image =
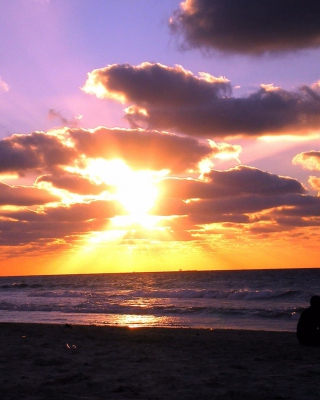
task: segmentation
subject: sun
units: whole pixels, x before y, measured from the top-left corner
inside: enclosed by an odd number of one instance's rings
[[[109,185],[112,185],[115,189],[112,195],[114,199],[119,201],[127,212],[127,216],[121,217],[117,217],[117,221],[122,225],[125,223],[138,223],[143,226],[150,225],[152,217],[149,213],[151,209],[155,204],[159,193],[159,191],[156,185],[157,177],[154,171],[144,170],[137,171],[133,170],[121,160],[106,161],[101,159],[92,161],[87,167],[87,171],[96,179],[100,180]],[[122,218],[122,223],[118,220]]]
[[[158,194],[158,190],[155,185],[152,175],[146,171],[134,171],[130,170],[125,172],[123,176],[119,177],[115,196],[125,208],[131,216],[142,216],[147,214],[154,205]]]

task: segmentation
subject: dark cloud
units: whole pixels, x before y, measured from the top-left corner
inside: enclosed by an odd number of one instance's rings
[[[175,12],[170,20],[171,31],[182,38],[182,48],[200,48],[206,50],[215,50],[223,52],[257,55],[268,53],[288,51],[294,51],[307,48],[316,48],[320,46],[320,4],[318,0],[207,0],[189,0],[182,3],[180,9]]]
[[[0,173],[7,172],[15,172],[24,175],[26,171],[35,170],[51,169],[61,165],[69,165],[75,157],[75,151],[63,143],[61,141],[58,137],[41,132],[36,132],[26,135],[20,134],[16,134],[3,139],[0,142]]]
[[[204,199],[239,196],[250,195],[256,195],[268,197],[273,196],[294,193],[302,194],[306,193],[305,188],[296,180],[288,177],[284,177],[273,174],[254,168],[246,166],[239,166],[226,171],[221,171],[213,170],[209,173],[204,175],[205,180],[185,179],[180,179],[170,178],[162,180],[160,184],[160,189],[162,193],[168,193],[172,198],[176,197],[185,200],[199,198]]]
[[[320,197],[310,196],[296,196],[290,205],[294,207],[285,207],[280,210],[276,211],[273,213],[287,216],[310,217],[320,217]]]
[[[204,176],[209,179],[211,183],[220,194],[231,196],[242,194],[256,194],[266,196],[283,195],[281,194],[295,193],[304,194],[306,191],[302,184],[295,179],[274,174],[251,167],[245,166],[241,166],[225,171],[212,171]]]
[[[0,205],[24,206],[41,205],[52,202],[56,202],[61,199],[49,193],[45,190],[30,186],[11,186],[0,182]]]
[[[208,74],[202,73],[198,77],[178,66],[173,68],[158,64],[144,63],[138,66],[124,65],[113,65],[96,70],[89,74],[84,90],[100,97],[111,98],[133,104],[126,109],[126,117],[132,127],[144,126],[149,129],[168,130],[193,136],[209,138],[236,136],[248,136],[255,137],[267,134],[306,134],[318,130],[320,122],[320,108],[319,85],[303,86],[296,91],[288,91],[268,85],[261,85],[261,88],[245,97],[233,97],[230,82],[223,78],[216,78]]]
[[[249,214],[258,213],[277,207],[282,207],[286,206],[291,207],[297,202],[297,198],[301,198],[301,196],[293,195],[261,196],[255,195],[245,195],[243,196],[230,197],[223,199],[212,199],[189,203],[187,208],[190,215],[198,219],[200,218],[201,223],[224,222],[229,222],[236,218],[242,218],[245,223],[249,222]],[[246,218],[243,217],[247,214]]]
[[[52,208],[47,208],[39,212],[29,210],[13,211],[2,211],[0,222],[0,244],[13,246],[42,241],[45,243],[50,243],[55,240],[63,240],[68,241],[72,244],[74,237],[80,237],[94,231],[104,231],[108,226],[110,218],[115,216],[124,214],[124,210],[118,202],[114,201],[93,201],[89,203],[74,204],[69,206],[63,206]]]
[[[320,227],[320,197],[308,196],[303,196],[301,197],[296,197],[292,204],[271,211],[269,217],[271,219],[275,219],[277,226],[280,226],[284,230],[308,227]]]
[[[208,85],[205,79],[201,79],[194,77],[192,73],[186,70],[181,66],[170,67],[157,63],[150,63],[146,62],[137,66],[133,66],[129,64],[113,64],[101,69],[97,69],[88,74],[88,79],[83,89],[86,93],[93,93],[102,98],[111,98],[120,101],[134,102],[140,106],[153,104],[160,107],[166,104],[171,107],[182,103],[190,104],[192,106],[196,103],[210,102],[213,97],[218,97],[229,94],[231,90],[229,83],[222,78],[210,78],[213,80],[212,85]],[[168,88],[172,88],[169,96],[168,94]]]
[[[297,180],[272,174],[251,167],[241,166],[225,171],[213,171],[205,175],[206,181],[190,179],[165,179],[161,182],[160,189],[162,196],[158,204],[153,210],[154,214],[165,215],[175,215],[186,216],[192,220],[194,224],[205,224],[221,222],[246,223],[250,222],[251,215],[279,207],[298,207],[302,204],[305,205],[312,200],[313,196],[306,196],[306,190]]]

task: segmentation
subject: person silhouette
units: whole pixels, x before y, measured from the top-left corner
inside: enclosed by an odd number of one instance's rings
[[[308,346],[316,346],[320,344],[320,296],[312,296],[310,300],[310,306],[302,312],[297,325],[297,337],[300,344]]]

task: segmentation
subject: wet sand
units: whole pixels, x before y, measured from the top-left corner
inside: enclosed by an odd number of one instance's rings
[[[0,377],[1,399],[8,400],[33,399],[50,399],[54,400],[85,399],[153,399],[175,400],[230,399],[244,400],[259,399],[320,399],[320,347],[312,348],[300,346],[294,333],[253,331],[141,328],[136,329],[92,326],[0,323],[1,356],[0,361]]]

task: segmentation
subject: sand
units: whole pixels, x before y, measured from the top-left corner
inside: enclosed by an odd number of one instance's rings
[[[0,323],[1,356],[0,361],[0,394],[2,400],[39,399],[53,399],[58,400],[79,399],[167,399],[183,400],[192,399],[247,399],[320,399],[320,347],[314,348],[299,345],[294,333],[282,332],[145,328],[132,329],[112,327]]]

